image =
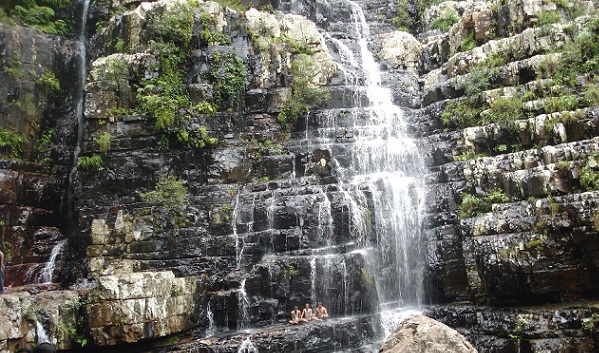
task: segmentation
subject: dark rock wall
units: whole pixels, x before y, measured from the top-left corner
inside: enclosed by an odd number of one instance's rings
[[[6,285],[17,286],[29,283],[35,283],[54,246],[67,235],[69,223],[67,189],[76,135],[76,122],[73,99],[76,87],[70,83],[78,68],[78,55],[76,43],[63,38],[46,35],[32,29],[1,24],[0,29],[0,50],[2,54],[0,80],[3,84],[0,92],[0,127],[21,139],[20,147],[7,147],[3,143],[2,156],[11,155],[10,160],[1,161],[2,184],[0,196],[2,245],[9,265],[6,275]],[[60,90],[50,89],[39,81],[44,74],[53,76],[60,85]]]
[[[157,148],[164,135],[147,117],[139,114],[109,115],[109,108],[133,108],[136,91],[152,62],[144,53],[152,34],[148,30],[136,36],[140,22],[124,9],[135,10],[140,4],[133,2],[116,9],[104,1],[92,1],[89,26],[90,74],[87,79],[84,130],[81,157],[102,156],[102,168],[78,171],[74,195],[66,195],[76,138],[72,79],[78,70],[76,43],[19,27],[1,25],[0,98],[0,128],[17,130],[39,139],[42,132],[53,129],[52,142],[43,152],[26,147],[21,161],[0,161],[0,213],[4,222],[0,235],[8,257],[7,285],[16,286],[35,282],[54,245],[68,237],[64,268],[54,280],[67,285],[124,270],[136,272],[170,270],[178,277],[197,277],[200,290],[192,315],[201,337],[209,328],[208,308],[219,331],[273,324],[280,309],[326,297],[330,311],[340,316],[376,313],[376,294],[364,257],[352,255],[347,243],[372,244],[377,218],[372,220],[362,239],[350,239],[350,206],[339,187],[336,166],[328,149],[309,146],[303,139],[319,127],[327,115],[317,108],[285,134],[275,119],[292,76],[289,64],[296,53],[282,55],[265,80],[263,73],[265,52],[257,50],[239,12],[216,12],[228,21],[221,31],[232,39],[231,45],[207,45],[199,40],[197,24],[185,83],[198,101],[210,96],[213,88],[200,79],[216,53],[235,53],[248,69],[244,105],[209,116],[198,114],[191,121],[219,139],[218,145],[198,150],[175,144],[168,150]],[[427,216],[427,301],[434,305],[426,313],[463,333],[483,352],[593,351],[596,346],[596,307],[599,239],[593,221],[599,195],[582,187],[579,177],[590,156],[597,151],[597,108],[580,105],[576,121],[555,123],[540,105],[531,104],[529,117],[519,119],[511,130],[492,124],[465,128],[443,125],[440,117],[449,100],[466,95],[454,82],[466,77],[470,68],[493,52],[506,52],[509,58],[487,94],[502,95],[494,88],[545,89],[536,79],[538,64],[548,52],[574,38],[575,34],[558,28],[547,33],[533,28],[542,10],[558,10],[553,3],[517,1],[510,4],[469,8],[471,2],[460,2],[462,21],[445,34],[431,30],[423,17],[419,39],[423,45],[418,71],[405,70],[391,59],[380,58],[385,84],[394,88],[394,100],[405,109],[411,133],[420,137],[430,172],[425,181],[430,186]],[[370,317],[297,332],[291,337],[274,329],[252,337],[261,351],[320,351],[365,344],[374,329]],[[346,2],[281,2],[272,5],[282,11],[302,14],[327,31],[339,31],[348,15]],[[139,193],[151,190],[165,174],[183,179],[191,196],[190,204],[174,212],[142,204]],[[112,56],[127,64],[130,72],[121,101],[104,94],[114,88],[93,73],[95,63]],[[498,189],[510,198],[477,216],[458,217],[464,193],[482,197]],[[395,3],[361,2],[375,35],[392,31]],[[326,82],[333,98],[325,107],[342,112],[353,92],[342,84],[341,73]],[[62,88],[59,92],[45,92],[34,82],[42,67],[54,71]],[[244,336],[211,341],[213,352],[236,352]],[[92,220],[104,219],[111,234],[106,242],[93,242]],[[307,249],[324,248],[343,259],[309,261]],[[329,238],[324,240],[319,204],[331,203]],[[462,39],[473,29],[477,48],[458,51]],[[109,151],[102,150],[95,139],[107,131],[112,137]],[[315,272],[327,279],[314,294],[309,277]],[[65,195],[74,198],[74,222],[69,224]],[[350,151],[334,150],[341,165],[352,159]],[[23,76],[14,77],[15,59],[22,61]],[[304,347],[305,339],[316,334],[326,338]],[[353,138],[347,131],[334,131],[337,141]],[[372,195],[364,189],[364,207],[372,208]],[[380,51],[382,40],[372,39],[370,48]],[[17,103],[35,101],[35,112]],[[185,348],[210,349],[196,341]],[[577,96],[589,77],[581,76]],[[115,49],[122,44],[130,50],[124,54]],[[415,14],[415,4],[410,4],[409,13]],[[474,157],[456,160],[470,152]]]

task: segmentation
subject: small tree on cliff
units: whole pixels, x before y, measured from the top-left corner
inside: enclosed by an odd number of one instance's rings
[[[157,184],[153,190],[146,192],[138,192],[138,194],[145,205],[150,206],[159,206],[167,208],[178,208],[189,204],[189,196],[187,188],[184,184],[185,181],[171,175],[160,178]]]

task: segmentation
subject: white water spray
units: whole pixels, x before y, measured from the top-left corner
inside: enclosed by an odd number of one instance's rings
[[[258,348],[254,345],[250,338],[251,337],[246,337],[242,342],[238,349],[237,353],[259,353],[259,352]]]
[[[50,342],[50,340],[42,324],[38,321],[36,321],[36,328],[37,344],[45,343],[46,342]]]
[[[57,257],[61,254],[63,248],[66,242],[66,239],[60,241],[54,246],[52,250],[49,258],[41,272],[37,282],[44,284],[51,283],[53,278],[53,274],[56,266],[56,261]]]

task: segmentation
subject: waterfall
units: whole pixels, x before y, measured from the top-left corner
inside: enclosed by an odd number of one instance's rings
[[[37,344],[45,343],[46,342],[50,342],[50,340],[42,324],[38,321],[36,321],[36,330],[37,340]]]
[[[241,282],[240,287],[238,293],[238,306],[239,316],[238,325],[238,329],[243,330],[247,329],[249,326],[249,321],[250,321],[248,309],[250,303],[248,295],[246,291],[246,277]]]
[[[206,332],[206,336],[211,336],[215,334],[215,328],[214,315],[211,308],[211,304],[209,300],[207,306],[206,310],[206,314],[208,321],[208,328]]]
[[[382,85],[383,75],[368,45],[371,35],[364,13],[358,4],[348,0],[341,0],[334,5],[346,7],[341,12],[346,16],[330,26],[332,32],[321,31],[321,48],[338,64],[337,76],[332,82],[333,108],[316,109],[303,116],[303,126],[294,131],[288,144],[290,173],[281,173],[281,177],[244,190],[237,196],[232,219],[236,264],[230,266],[235,278],[239,278],[237,328],[246,331],[250,326],[249,308],[262,308],[264,316],[276,306],[286,306],[287,313],[294,306],[323,302],[332,318],[344,317],[350,319],[358,315],[369,315],[373,320],[373,343],[398,325],[405,315],[419,309],[423,301],[423,276],[425,265],[424,229],[426,164],[416,142],[407,132],[407,120],[403,109],[395,104],[391,90]],[[326,167],[330,168],[322,175],[311,174],[310,170]],[[246,340],[239,351],[246,353],[251,341]],[[253,285],[246,287],[246,278],[250,278]],[[289,8],[300,8],[294,1]]]
[[[47,284],[52,282],[57,257],[61,252],[66,242],[66,239],[60,241],[54,246],[52,250],[49,258],[41,272],[37,281],[39,283]]]
[[[251,337],[246,337],[242,342],[238,349],[237,353],[259,353],[259,352],[258,348],[254,345],[250,338]]]
[[[63,212],[69,220],[72,212],[71,207],[70,197],[73,193],[77,168],[78,159],[82,144],[84,128],[83,129],[84,111],[84,94],[87,75],[87,19],[91,0],[81,0],[82,9],[81,11],[80,26],[77,35],[77,48],[80,55],[79,71],[76,84],[75,93],[73,98],[75,103],[74,117],[77,134],[76,144],[73,151],[72,164],[68,179],[68,185],[63,196],[62,204]]]
[[[417,307],[422,304],[424,259],[424,243],[423,232],[425,192],[423,178],[426,172],[424,161],[418,150],[416,142],[405,134],[405,123],[402,109],[393,104],[393,98],[390,90],[381,86],[381,73],[372,53],[368,49],[369,26],[359,5],[350,1],[352,20],[359,46],[359,54],[366,84],[365,91],[369,104],[363,109],[366,114],[364,123],[357,123],[352,127],[356,141],[353,150],[353,159],[346,169],[351,175],[347,189],[354,198],[358,190],[368,190],[372,195],[374,207],[373,214],[376,230],[377,273],[374,277],[379,298],[380,309],[403,307]]]
[[[241,268],[241,259],[243,255],[243,238],[240,242],[240,236],[237,231],[237,223],[239,211],[239,193],[237,193],[235,199],[235,205],[232,212],[231,220],[233,235],[235,240],[236,262],[236,268]]]

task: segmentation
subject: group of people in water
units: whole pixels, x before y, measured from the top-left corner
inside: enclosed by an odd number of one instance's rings
[[[328,312],[326,308],[319,302],[315,310],[311,308],[309,303],[306,303],[304,309],[300,311],[296,305],[291,312],[291,320],[288,322],[291,324],[300,324],[305,322],[316,321],[322,321],[329,317]]]

